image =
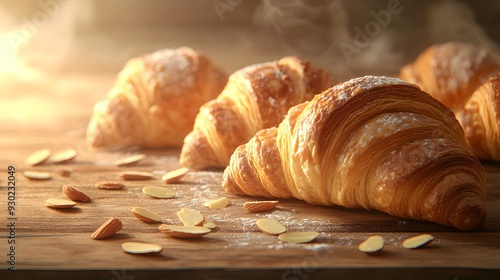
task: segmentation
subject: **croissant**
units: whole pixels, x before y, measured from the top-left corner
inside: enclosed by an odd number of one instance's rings
[[[416,86],[395,78],[367,76],[339,84],[318,95],[311,101],[293,106],[279,126],[259,131],[249,142],[237,148],[223,174],[223,186],[227,192],[240,195],[286,198],[294,197],[316,205],[338,205],[350,208],[362,208],[381,211],[400,218],[431,221],[463,230],[475,229],[485,221],[485,173],[479,161],[466,146],[463,130],[450,110]]]
[[[205,56],[186,47],[175,49],[164,49],[129,60],[122,71],[118,75],[113,88],[109,91],[107,99],[96,103],[94,110],[87,129],[87,139],[94,147],[113,147],[120,148],[133,146],[156,147],[181,146],[184,138],[191,130],[198,110],[201,105],[216,97],[223,89],[227,81],[227,74],[216,66]]]
[[[467,44],[454,42],[450,42],[429,47],[420,54],[413,63],[407,65],[401,68],[399,77],[404,80],[418,85],[424,91],[429,93],[448,107],[454,111],[461,110],[472,94],[488,77],[499,69],[499,65],[495,61],[485,50]]]
[[[278,125],[284,117],[288,109],[294,105],[311,99],[315,94],[319,93],[336,83],[330,74],[306,61],[290,55],[277,61],[248,66],[232,74],[225,88],[217,98],[203,105],[197,115],[193,129],[185,138],[180,157],[180,164],[194,170],[204,169],[209,167],[222,168],[227,167],[231,155],[238,146],[248,141],[255,133],[261,129]]]
[[[491,160],[500,161],[500,73],[498,73],[489,79],[479,88],[475,91],[465,105],[464,109],[457,112],[457,118],[464,129],[466,139],[472,148],[477,157],[484,160]]]

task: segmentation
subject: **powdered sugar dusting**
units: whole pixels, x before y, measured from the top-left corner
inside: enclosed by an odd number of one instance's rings
[[[179,95],[187,88],[192,88],[194,85],[194,77],[193,73],[198,69],[197,61],[196,59],[197,55],[191,48],[182,48],[180,49],[166,49],[160,50],[145,56],[144,57],[145,63],[149,65],[152,71],[148,71],[147,75],[158,83],[160,87],[168,89],[169,94]]]

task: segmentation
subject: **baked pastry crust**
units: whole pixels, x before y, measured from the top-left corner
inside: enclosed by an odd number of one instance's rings
[[[201,105],[214,98],[221,92],[227,81],[227,74],[211,62],[209,58],[187,47],[175,49],[164,49],[129,60],[117,77],[115,84],[108,94],[108,98],[95,104],[92,116],[87,129],[87,140],[96,147],[120,148],[133,146],[152,147],[165,147],[182,146],[184,137],[191,131],[197,113]]]
[[[282,123],[277,127],[261,130],[247,143],[238,147],[231,158],[230,165],[224,170],[223,185],[228,193],[243,195],[284,198],[293,197],[318,205],[338,205],[351,208],[362,208],[382,211],[398,217],[430,221],[464,230],[474,229],[482,225],[486,218],[485,203],[485,174],[479,161],[467,146],[462,128],[453,114],[449,109],[416,86],[395,78],[367,76],[341,83],[316,96],[312,101],[299,104],[291,108]]]
[[[222,169],[228,165],[230,156],[239,145],[248,141],[255,133],[261,129],[278,125],[284,117],[288,109],[294,105],[312,99],[314,95],[334,85],[335,81],[330,74],[306,61],[290,55],[277,61],[264,63],[248,66],[232,74],[222,93],[215,99],[203,105],[196,118],[193,130],[185,139],[180,158],[180,162],[183,166],[197,170],[213,167]]]

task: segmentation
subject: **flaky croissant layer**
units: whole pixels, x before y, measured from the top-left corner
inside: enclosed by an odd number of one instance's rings
[[[227,192],[243,195],[271,197],[294,197],[313,204],[332,205],[379,210],[398,217],[430,221],[464,230],[478,228],[485,220],[485,175],[480,162],[467,147],[462,128],[451,111],[435,99],[415,86],[394,78],[367,76],[339,84],[317,96],[313,100],[291,108],[283,122],[277,127],[259,131],[247,144],[239,146],[231,158],[230,164],[224,171],[223,185]]]
[[[209,167],[224,168],[228,165],[230,156],[238,146],[246,142],[260,129],[278,125],[283,119],[290,107],[299,103],[312,99],[314,95],[334,85],[335,81],[328,72],[296,57],[291,56],[275,61],[248,66],[233,73],[221,94],[215,99],[208,102],[201,107],[195,121],[193,129],[185,138],[179,162],[184,166],[193,169],[204,169]]]
[[[209,58],[187,47],[175,49],[164,49],[129,60],[118,76],[106,99],[97,103],[87,129],[87,139],[95,147],[119,148],[132,146],[157,147],[181,146],[184,138],[189,132],[194,124],[194,120],[200,106],[209,100],[213,99],[221,92],[227,81],[227,75],[219,68],[213,64]]]

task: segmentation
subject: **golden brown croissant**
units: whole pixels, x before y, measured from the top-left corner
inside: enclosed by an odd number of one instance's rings
[[[466,146],[463,130],[451,111],[435,99],[415,86],[394,78],[367,76],[339,84],[317,96],[311,101],[292,107],[280,126],[259,131],[247,144],[239,146],[232,156],[230,164],[224,171],[223,185],[227,192],[244,195],[285,198],[294,197],[312,204],[325,205],[340,205],[345,207],[372,209],[382,211],[398,217],[430,221],[464,230],[478,228],[485,220],[485,174],[479,161]]]
[[[312,99],[314,95],[334,85],[335,81],[327,72],[314,66],[308,62],[295,57],[285,57],[278,61],[259,64],[246,67],[232,74],[222,93],[215,99],[202,106],[196,118],[193,130],[185,139],[180,158],[180,162],[183,166],[193,169],[202,169],[210,167],[226,167],[229,162],[229,158],[238,145],[245,143],[257,132],[261,129],[278,125],[284,117],[288,109],[294,105]]]
[[[227,75],[217,67],[205,56],[187,47],[175,49],[165,49],[146,55],[129,60],[118,76],[114,86],[110,91],[106,100],[99,102],[95,105],[93,114],[87,129],[87,139],[94,147],[124,147],[135,146],[154,147],[181,146],[184,138],[191,130],[200,106],[220,94],[227,81]]]
[[[479,159],[500,161],[500,73],[498,73],[486,81],[481,87],[476,90],[466,104],[464,109],[457,112],[457,118],[464,129],[465,135],[468,142],[471,146],[474,152]]]
[[[454,111],[462,109],[465,104],[472,94],[488,77],[499,69],[498,65],[492,57],[486,51],[464,43],[451,42],[443,44],[431,46],[421,53],[414,62],[401,68],[399,77],[404,80],[418,85],[423,90],[429,93],[448,107]]]

